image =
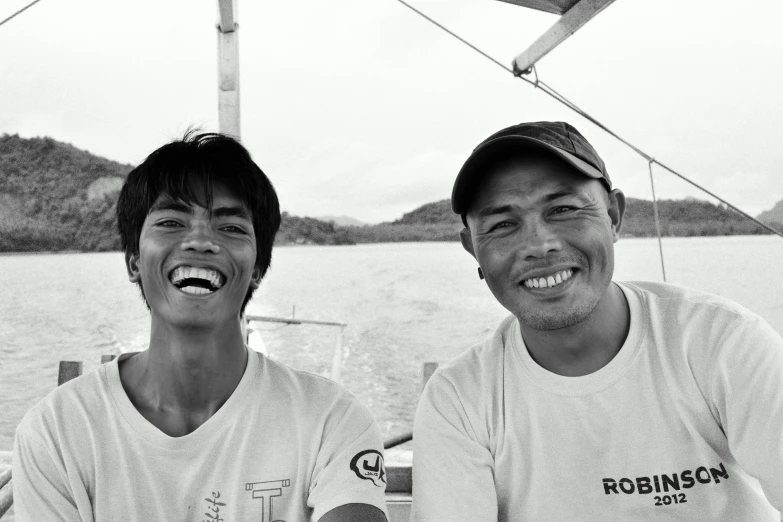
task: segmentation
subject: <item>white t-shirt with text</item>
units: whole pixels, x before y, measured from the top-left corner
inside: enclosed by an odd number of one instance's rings
[[[79,521],[257,521],[261,522],[317,520],[331,509],[349,503],[371,504],[386,512],[382,441],[370,411],[340,385],[316,375],[298,371],[248,350],[248,364],[239,385],[223,406],[198,429],[182,437],[169,437],[145,419],[131,403],[120,382],[118,359],[63,385],[29,411],[16,430],[13,464],[15,517],[20,522],[46,520]]]
[[[654,283],[620,283],[631,310],[630,332],[620,351],[604,368],[583,377],[563,377],[547,371],[534,361],[524,345],[517,319],[509,316],[487,342],[466,352],[431,376],[420,402],[414,426],[413,481],[413,521],[637,521],[646,520],[717,521],[781,521],[777,509],[783,508],[783,340],[763,319],[728,300],[671,285]]]

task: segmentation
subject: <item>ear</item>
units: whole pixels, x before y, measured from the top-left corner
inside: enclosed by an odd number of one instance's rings
[[[255,291],[260,285],[261,281],[263,277],[263,273],[260,264],[256,263],[253,270],[251,277],[250,287]]]
[[[474,252],[471,234],[469,228],[465,227],[460,232],[460,238],[463,248],[470,254],[475,258],[476,257]]]
[[[138,254],[132,254],[125,252],[125,260],[126,268],[130,282],[135,283],[139,283],[141,279],[139,267],[138,262]]]
[[[626,208],[626,200],[622,190],[616,189],[609,193],[608,198],[608,213],[611,221],[614,239],[614,243],[619,240],[620,233],[622,226],[623,219]]]

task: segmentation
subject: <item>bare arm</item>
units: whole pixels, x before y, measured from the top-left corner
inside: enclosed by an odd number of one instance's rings
[[[320,518],[319,522],[387,522],[385,515],[381,510],[374,506],[366,504],[353,503],[343,505],[333,509]]]

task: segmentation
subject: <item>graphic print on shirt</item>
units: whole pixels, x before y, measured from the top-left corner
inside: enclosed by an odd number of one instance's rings
[[[212,498],[206,498],[204,499],[208,504],[204,514],[206,518],[203,522],[223,522],[224,520],[220,515],[220,508],[225,506],[226,504],[218,500],[220,497],[220,491],[210,493]]]
[[[384,462],[383,455],[377,450],[369,449],[360,452],[351,459],[350,468],[360,479],[372,481],[375,486],[385,488],[386,484]]]
[[[272,499],[283,495],[283,488],[290,486],[290,479],[284,479],[278,480],[259,482],[245,483],[245,491],[251,491],[252,499],[261,499],[262,522],[286,522],[283,520],[277,520],[273,518],[273,508]]]
[[[720,483],[722,479],[727,480],[729,475],[722,461],[717,468],[708,468],[702,465],[694,470],[687,470],[677,473],[654,475],[650,477],[644,476],[633,479],[627,478],[613,479],[615,478],[603,478],[603,487],[605,495],[618,494],[625,494],[630,495],[635,493],[643,495],[653,493],[669,493],[662,496],[657,495],[653,497],[655,506],[660,506],[687,503],[686,493],[678,492],[682,489],[689,489],[698,484]]]

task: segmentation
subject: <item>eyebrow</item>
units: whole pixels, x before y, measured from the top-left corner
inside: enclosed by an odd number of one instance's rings
[[[504,205],[492,206],[481,209],[478,214],[481,217],[487,217],[504,213],[513,212],[515,208],[513,205],[507,204],[502,204]],[[546,194],[541,200],[544,202],[551,202],[564,197],[569,197],[571,196],[583,198],[584,196],[581,192],[569,189],[564,189],[557,192]]]
[[[487,217],[498,214],[501,214],[513,211],[514,206],[510,205],[500,205],[498,206],[486,207],[481,209],[478,213],[480,217]]]
[[[213,215],[218,218],[231,217],[235,217],[251,221],[251,218],[248,212],[244,207],[240,206],[230,206],[226,207],[221,207],[213,209]]]
[[[192,206],[176,200],[164,199],[152,206],[149,212],[170,211],[185,213],[189,215],[193,215],[194,211]],[[235,217],[251,221],[250,213],[242,206],[224,206],[213,209],[212,214],[215,218]]]
[[[558,192],[551,193],[544,196],[543,201],[549,202],[565,197],[574,196],[579,197],[583,197],[582,193],[578,191],[570,189],[565,189]]]
[[[172,211],[185,213],[191,215],[193,214],[193,210],[191,206],[179,201],[168,199],[163,199],[153,205],[150,209],[149,213],[163,211]]]

